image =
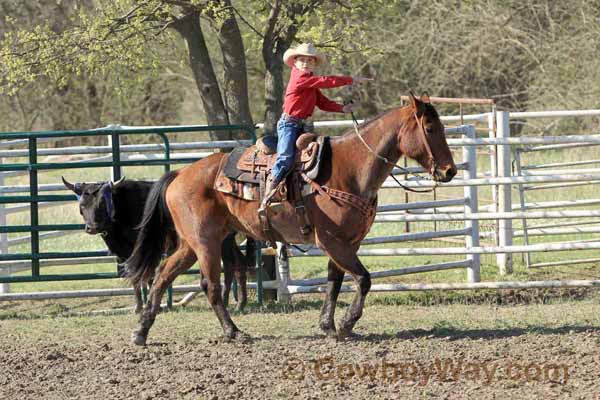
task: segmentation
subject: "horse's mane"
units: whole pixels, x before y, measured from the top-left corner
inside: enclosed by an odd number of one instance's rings
[[[359,132],[370,127],[373,123],[389,113],[397,109],[393,108],[382,112],[373,117],[369,118],[361,124],[358,125]],[[355,135],[355,128],[351,127],[346,130],[340,135],[331,137],[332,140],[338,141],[345,140],[345,138],[351,137]]]
[[[387,114],[399,108],[397,107],[382,112],[373,117],[368,118],[368,119],[358,126],[359,132],[369,127],[377,120],[378,120]],[[344,140],[344,138],[350,137],[355,135],[355,128],[353,127],[344,131],[341,135],[337,136],[331,137],[331,139],[336,140]],[[428,113],[432,113],[434,117],[440,118],[437,111],[431,103],[424,103],[426,107]],[[408,107],[407,105],[399,107],[400,108]]]

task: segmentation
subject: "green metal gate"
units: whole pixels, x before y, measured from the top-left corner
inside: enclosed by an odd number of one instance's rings
[[[171,159],[171,145],[168,137],[168,133],[241,131],[247,132],[251,144],[256,140],[254,127],[243,125],[227,125],[215,126],[196,125],[192,126],[139,128],[124,128],[117,126],[91,130],[79,130],[0,133],[0,141],[24,139],[28,142],[28,163],[0,164],[0,172],[17,171],[29,171],[29,195],[0,195],[0,204],[30,203],[30,225],[0,226],[0,233],[31,233],[31,253],[0,254],[0,261],[30,260],[31,264],[31,276],[0,276],[0,283],[35,282],[119,278],[117,272],[111,273],[45,274],[40,273],[40,260],[47,259],[79,258],[107,256],[105,251],[55,252],[40,252],[40,232],[51,231],[83,230],[84,224],[57,224],[39,225],[39,203],[76,200],[75,195],[41,195],[38,191],[38,172],[44,170],[112,167],[115,180],[121,178],[121,166],[150,166],[163,165],[166,171],[170,170],[170,165],[195,162],[197,158],[185,158]],[[97,161],[70,163],[38,163],[38,138],[85,137],[89,136],[110,136],[112,144],[112,161]],[[120,136],[126,134],[155,134],[160,136],[164,145],[164,159],[154,160],[137,160],[121,161],[121,153]],[[257,294],[259,302],[262,302],[262,278],[259,243],[257,247]],[[224,146],[233,147],[240,145],[240,141],[218,141]],[[187,273],[198,273],[197,269]],[[168,302],[172,303],[170,294]]]

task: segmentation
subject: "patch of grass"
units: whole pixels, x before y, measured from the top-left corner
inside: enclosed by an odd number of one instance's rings
[[[456,291],[444,293],[436,292],[385,294],[370,294],[367,305],[406,306],[452,304],[515,304],[519,302],[544,304],[578,298],[579,294],[566,291],[562,294],[551,292],[520,291],[510,294],[493,291]],[[600,279],[597,265],[586,264],[540,269],[526,269],[520,255],[514,254],[514,274],[505,277],[498,274],[495,255],[482,255],[482,281],[505,280]],[[74,301],[37,302],[29,312],[23,307],[7,307],[0,303],[0,318],[11,318],[20,313],[53,316],[102,308],[120,308],[130,306],[133,301],[128,296],[106,302],[102,299]],[[11,291],[24,292],[125,287],[126,283],[119,279],[11,284]],[[361,257],[362,263],[372,272],[409,266],[423,265],[463,259],[459,256],[400,256],[394,257]],[[100,237],[78,233],[41,242],[41,251],[82,251],[105,249]],[[415,232],[434,229],[455,229],[464,227],[462,221],[446,223],[383,223],[374,225],[368,237],[399,234],[406,231]],[[461,269],[426,273],[374,280],[374,283],[413,283],[462,282],[466,281],[466,272]],[[66,171],[54,170],[40,174],[40,183],[60,184],[60,176],[64,175],[71,181],[100,181],[109,179],[110,167]],[[541,201],[595,198],[595,186],[589,186],[527,192],[527,201]],[[322,296],[303,296],[295,296],[293,305],[267,305],[261,308],[254,304],[249,305],[249,313],[288,313],[313,310],[320,307]],[[291,259],[291,275],[294,280],[326,276],[327,259],[323,257],[303,257]],[[587,159],[594,157],[594,148],[583,148],[574,150],[526,154],[525,162],[531,164]],[[82,223],[74,200],[71,204],[40,209],[40,223]],[[112,263],[44,268],[42,274],[115,272],[116,268]],[[433,194],[416,194],[387,189],[380,192],[379,204],[385,204],[433,199]],[[575,258],[594,257],[597,251],[540,252],[532,255],[535,262],[556,261]],[[158,178],[164,170],[160,167],[126,167],[123,172],[128,178],[141,179]],[[368,248],[413,247],[459,247],[463,244],[432,240],[427,242],[414,242],[373,246]],[[592,234],[531,237],[530,243],[540,243],[552,241],[581,240],[593,238]],[[463,196],[463,188],[441,188],[434,195],[439,199]],[[26,225],[30,219],[27,213],[9,215],[8,225]],[[492,197],[490,187],[481,187],[478,192],[482,205],[488,204]],[[489,170],[489,158],[483,154],[478,160],[479,171]],[[178,278],[175,284],[187,284],[197,281],[197,276],[184,275]],[[28,176],[8,178],[6,184],[28,184]],[[11,247],[11,253],[30,252],[29,244]],[[479,230],[491,232],[493,221],[481,221]],[[513,203],[518,205],[518,190],[513,190]],[[535,220],[535,224],[551,224],[557,221]],[[514,220],[514,229],[520,229],[521,221]],[[587,291],[581,298],[588,298],[593,291]],[[521,244],[523,239],[515,238],[515,244]],[[12,239],[24,234],[9,234]],[[20,275],[29,275],[30,271],[24,271]],[[460,160],[460,154],[455,152],[456,159]]]

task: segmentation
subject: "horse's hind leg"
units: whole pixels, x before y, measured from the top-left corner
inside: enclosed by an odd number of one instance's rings
[[[160,303],[163,295],[167,288],[180,273],[190,268],[196,260],[196,255],[187,244],[182,243],[176,251],[166,259],[157,276],[155,276],[148,298],[148,301],[140,318],[140,325],[138,329],[133,332],[132,339],[135,344],[140,345],[145,345],[148,333],[155,320],[157,314],[160,309]]]
[[[134,313],[138,314],[142,312],[143,307],[142,290],[142,286],[140,285],[135,285],[134,288],[134,294],[136,305],[135,303]]]
[[[331,259],[328,263],[328,281],[326,295],[321,311],[320,320],[320,328],[329,336],[336,336],[336,332],[334,320],[334,316],[335,312],[338,295],[341,287],[344,275],[344,271],[339,269]]]

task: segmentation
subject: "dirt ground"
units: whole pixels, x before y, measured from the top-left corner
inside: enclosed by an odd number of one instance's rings
[[[250,312],[233,316],[238,326],[252,336],[250,341],[227,343],[217,339],[220,328],[211,311],[204,307],[159,315],[146,347],[136,347],[129,343],[129,334],[135,326],[135,317],[129,314],[38,318],[5,318],[0,321],[0,399],[172,399],[403,398],[480,399],[557,398],[600,399],[600,306],[597,299],[576,302],[499,306],[490,304],[480,305],[453,304],[430,306],[402,306],[373,303],[368,305],[356,331],[358,337],[340,343],[323,337],[318,328],[319,303],[310,303],[295,311]]]

